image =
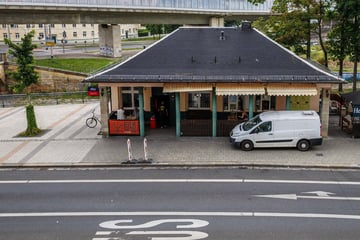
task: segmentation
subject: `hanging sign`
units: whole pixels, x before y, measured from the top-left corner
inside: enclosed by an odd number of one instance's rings
[[[360,117],[360,105],[353,105],[353,117]]]

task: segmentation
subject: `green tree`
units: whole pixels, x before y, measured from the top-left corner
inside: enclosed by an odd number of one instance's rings
[[[33,51],[37,46],[32,43],[32,39],[35,33],[36,32],[32,31],[26,34],[21,39],[21,43],[17,44],[13,42],[9,39],[5,38],[4,41],[9,47],[9,54],[15,57],[17,65],[17,70],[9,74],[15,81],[15,85],[11,86],[12,90],[16,93],[22,93],[24,90],[26,88],[33,84],[37,84],[39,76],[35,71],[33,64],[34,62]]]
[[[343,76],[343,72],[344,62],[347,56],[349,55],[350,45],[348,40],[348,36],[350,32],[349,23],[346,16],[344,16],[344,13],[338,11],[337,6],[339,5],[335,5],[331,14],[331,18],[336,24],[327,35],[328,39],[326,43],[331,59],[338,61],[339,69],[338,73],[341,78]],[[339,84],[339,91],[342,92],[342,84]]]
[[[322,38],[322,24],[327,12],[330,7],[330,0],[275,0],[272,11],[275,14],[266,20],[256,21],[254,25],[276,41],[288,48],[293,49],[297,54],[301,54],[305,53],[307,58],[310,59],[311,55],[311,33],[316,32],[321,46],[324,53],[325,58],[323,63],[327,66],[327,54],[326,47]]]
[[[161,34],[166,34],[171,32],[177,29],[180,25],[164,24],[148,24],[144,26],[147,28],[145,29],[149,30],[152,35],[159,35],[159,40]]]
[[[15,81],[13,88],[14,92],[19,93],[23,92],[27,88],[31,85],[37,83],[39,77],[37,73],[35,72],[33,64],[34,62],[33,53],[33,49],[36,48],[36,45],[32,43],[32,39],[35,33],[36,32],[32,31],[24,35],[20,44],[15,44],[9,39],[4,39],[5,43],[9,46],[9,54],[15,57],[17,65],[17,70],[9,74]],[[19,135],[24,136],[33,136],[43,132],[37,127],[35,113],[33,105],[30,102],[26,108],[27,124],[27,128],[24,132]]]
[[[306,53],[308,59],[310,56],[310,36],[311,30],[314,26],[310,22],[311,18],[310,14],[309,1],[311,0],[275,0],[272,10],[274,14],[266,20],[257,21],[253,24],[270,37],[284,46],[288,48],[292,48],[297,54],[301,54]],[[304,43],[306,47],[304,51]]]
[[[357,66],[359,61],[360,55],[360,4],[359,0],[337,0],[337,6],[338,12],[342,14],[347,20],[349,28],[346,28],[349,34],[348,34],[350,46],[350,56],[353,63],[353,92],[356,92],[357,74],[358,71]]]

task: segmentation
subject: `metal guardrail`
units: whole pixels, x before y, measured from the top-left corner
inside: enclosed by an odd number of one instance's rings
[[[94,101],[98,101],[98,97],[90,97],[87,95],[87,91],[80,91],[78,92],[64,92],[42,93],[32,93],[28,95],[26,94],[8,94],[0,95],[0,107],[4,108],[9,107],[26,106],[30,102],[35,105],[53,105],[67,103],[82,103]]]
[[[196,10],[207,11],[214,11],[235,12],[239,11],[244,12],[270,12],[274,0],[266,0],[264,4],[255,5],[245,0],[0,0],[0,5],[13,6],[45,6],[77,7],[96,8],[118,8],[141,9],[155,9],[161,10],[161,9],[184,10],[192,11]]]

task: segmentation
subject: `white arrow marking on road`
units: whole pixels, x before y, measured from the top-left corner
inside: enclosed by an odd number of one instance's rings
[[[291,200],[306,199],[326,200],[339,200],[356,201],[360,201],[360,197],[343,197],[329,196],[331,195],[335,195],[334,193],[321,191],[315,191],[313,192],[304,192],[302,193],[312,194],[316,194],[317,196],[298,195],[294,194],[285,194],[265,195],[253,195],[256,197],[270,198],[285,199]]]
[[[320,197],[329,197],[331,195],[335,195],[334,193],[322,191],[313,191],[311,192],[304,192],[302,193],[314,194],[318,195]]]

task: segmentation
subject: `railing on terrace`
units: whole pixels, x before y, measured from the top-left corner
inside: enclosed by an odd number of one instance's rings
[[[30,102],[35,105],[51,105],[67,103],[82,103],[94,101],[99,101],[99,97],[91,97],[87,95],[88,91],[82,91],[78,92],[64,92],[42,93],[32,93],[28,95],[26,94],[8,94],[0,95],[0,107],[4,108],[6,107],[10,107],[25,106]]]
[[[47,7],[51,6],[72,7],[101,8],[115,8],[138,9],[154,9],[163,10],[167,9],[172,10],[204,11],[231,12],[270,12],[274,0],[267,0],[262,4],[255,5],[245,0],[0,0],[0,5],[13,6],[21,6],[22,8],[26,6],[42,6]]]

